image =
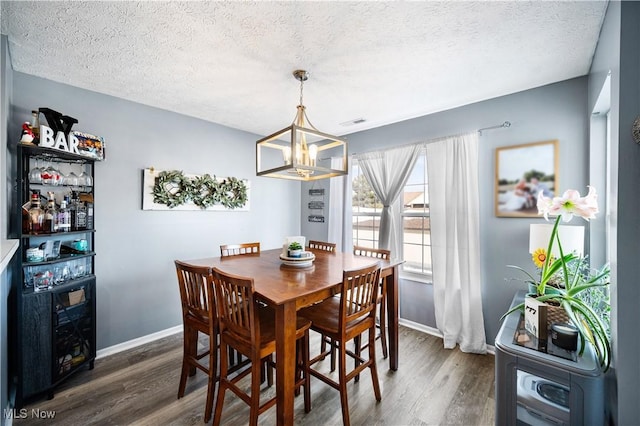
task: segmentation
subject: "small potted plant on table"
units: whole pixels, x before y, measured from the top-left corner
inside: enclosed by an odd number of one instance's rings
[[[292,258],[300,258],[302,255],[303,248],[301,244],[297,242],[293,242],[289,244],[288,249],[288,256]]]

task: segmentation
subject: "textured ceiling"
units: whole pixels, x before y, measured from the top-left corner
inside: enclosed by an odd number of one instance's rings
[[[14,70],[264,135],[291,124],[299,99],[299,84],[290,73],[299,67],[310,71],[310,79],[304,84],[304,101],[310,121],[321,131],[342,135],[588,74],[607,3],[602,1],[416,2],[109,2],[80,1],[48,2],[17,2],[1,0],[2,34],[7,34]],[[349,126],[339,124],[364,117],[365,123]]]

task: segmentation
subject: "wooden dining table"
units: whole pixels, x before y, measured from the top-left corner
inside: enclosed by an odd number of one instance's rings
[[[310,250],[316,256],[311,266],[304,267],[288,266],[280,259],[281,248],[248,255],[206,258],[186,261],[191,264],[215,267],[227,273],[253,278],[255,291],[260,299],[274,308],[276,313],[276,371],[277,425],[293,425],[295,366],[296,355],[295,342],[297,310],[332,296],[340,291],[344,270],[352,270],[379,263],[381,267],[381,275],[387,282],[387,291],[389,366],[391,370],[398,370],[398,267],[401,262],[358,256],[351,253]]]

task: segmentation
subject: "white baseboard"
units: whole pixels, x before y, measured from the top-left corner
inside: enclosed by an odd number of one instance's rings
[[[118,353],[130,349],[134,348],[147,343],[181,332],[182,332],[183,328],[182,324],[174,327],[150,334],[99,350],[96,356],[97,359]],[[443,337],[442,333],[437,329],[418,323],[408,320],[400,318],[399,320],[399,324],[412,329],[441,338]],[[491,345],[486,345],[488,354],[495,355],[495,347]]]
[[[405,319],[399,318],[399,324],[415,330],[423,332],[439,338],[443,338],[442,333],[438,329],[434,328],[418,323]],[[486,347],[488,354],[495,355],[495,347],[487,344]]]
[[[96,358],[97,359],[118,353],[160,339],[183,331],[183,325],[179,325],[174,327],[163,330],[118,344],[102,349],[97,351]]]
[[[437,329],[425,325],[401,318],[399,318],[399,324],[415,330],[419,331],[441,338],[443,337],[442,333]]]

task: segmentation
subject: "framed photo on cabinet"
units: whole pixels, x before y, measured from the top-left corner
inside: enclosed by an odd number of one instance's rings
[[[495,191],[495,216],[500,217],[538,217],[537,199],[540,193],[551,198],[555,195],[558,187],[558,140],[537,142],[496,148]]]

